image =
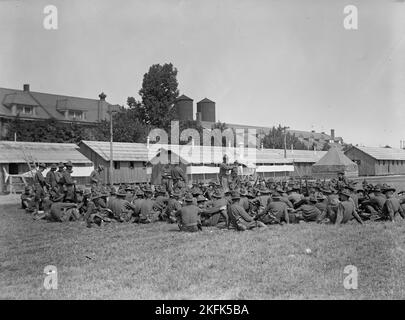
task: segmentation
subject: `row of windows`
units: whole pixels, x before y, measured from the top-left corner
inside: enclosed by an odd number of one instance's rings
[[[384,165],[382,166],[390,164],[393,165],[404,165],[405,161],[403,160],[385,160],[381,161],[382,160],[378,161],[379,166],[380,165]]]
[[[72,120],[82,120],[86,119],[86,113],[82,111],[78,110],[70,110],[66,112],[66,117]],[[24,115],[34,115],[34,106],[24,105],[16,105],[15,113],[17,114]]]
[[[120,168],[120,164],[122,163],[118,161],[114,161],[113,163],[114,167],[114,169],[119,170]],[[135,167],[135,163],[134,161],[130,161],[129,163],[129,167],[130,169],[134,169]]]
[[[404,165],[405,163],[405,161],[403,160],[381,160],[376,162],[380,165],[384,166],[389,164],[390,165],[395,165],[399,166],[400,165]],[[358,165],[361,165],[361,160],[351,160],[354,162]]]

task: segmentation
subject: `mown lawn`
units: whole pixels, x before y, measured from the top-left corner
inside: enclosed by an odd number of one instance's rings
[[[304,224],[285,226],[272,226],[268,230],[243,232],[209,229],[197,234],[180,233],[175,225],[160,223],[149,225],[110,224],[100,228],[86,228],[84,224],[75,222],[64,224],[34,221],[14,204],[0,204],[0,298],[27,299],[237,299],[405,299],[405,223],[401,221],[396,224],[382,223],[372,223],[362,226],[355,223],[340,227],[311,224]],[[343,288],[344,270],[345,265],[356,265],[359,274],[357,290],[347,290]],[[45,290],[43,286],[45,276],[43,272],[45,265],[56,265],[58,272],[58,290]],[[311,249],[311,254],[305,253],[307,248]]]

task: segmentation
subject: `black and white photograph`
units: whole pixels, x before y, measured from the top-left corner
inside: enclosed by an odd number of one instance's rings
[[[405,0],[68,0],[0,0],[0,300],[131,300],[147,312],[146,318],[171,319],[219,316],[246,318],[259,311],[248,301],[279,300],[404,300],[405,292]]]

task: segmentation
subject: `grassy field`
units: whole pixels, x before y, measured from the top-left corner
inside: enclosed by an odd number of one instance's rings
[[[372,223],[362,226],[355,223],[340,227],[311,224],[304,224],[285,226],[272,226],[268,230],[243,232],[209,229],[197,234],[180,233],[175,225],[160,223],[149,225],[112,224],[99,228],[87,229],[82,221],[63,224],[34,221],[13,203],[0,204],[0,298],[31,299],[225,299],[384,299],[405,299],[405,223],[401,221],[396,224],[384,223]],[[344,270],[345,265],[356,265],[359,274],[357,290],[348,290],[343,288]],[[58,269],[58,290],[45,290],[43,286],[45,276],[43,272],[45,265],[55,265]],[[311,254],[305,253],[307,248],[311,249]]]

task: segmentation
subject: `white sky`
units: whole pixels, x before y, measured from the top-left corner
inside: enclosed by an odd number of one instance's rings
[[[30,90],[96,98],[101,91],[105,92],[110,103],[125,104],[127,96],[138,96],[144,74],[152,64],[171,62],[177,67],[180,93],[193,98],[195,103],[206,96],[217,103],[217,119],[225,122],[267,126],[282,124],[298,130],[330,131],[332,127],[346,142],[375,146],[388,144],[399,148],[399,140],[405,140],[405,4],[403,0],[272,0],[185,1],[179,0],[145,1],[119,0],[65,0],[0,0],[0,87],[21,88],[23,83],[30,83]],[[359,30],[349,32],[343,28],[343,7],[349,4],[357,5],[359,12]],[[51,3],[58,8],[59,28],[51,31],[43,29],[44,7]]]

